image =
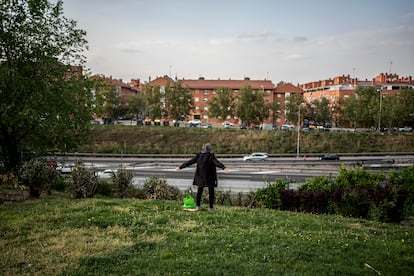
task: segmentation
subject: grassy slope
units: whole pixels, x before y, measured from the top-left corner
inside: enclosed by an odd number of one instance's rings
[[[375,274],[374,269],[385,275],[414,275],[414,232],[412,226],[393,225],[335,216],[324,216],[285,212],[263,209],[253,209],[218,206],[218,211],[214,213],[205,211],[197,212],[183,211],[179,202],[122,199],[105,199],[101,198],[78,200],[61,198],[36,200],[23,203],[8,203],[0,206],[0,269],[4,275],[18,275],[31,274],[46,275],[62,273],[72,275],[158,275],[162,274],[181,275],[276,275],[285,274],[312,275]]]
[[[215,128],[211,129],[199,129],[164,127],[150,127],[146,126],[140,127],[114,125],[116,126],[98,126],[93,129],[86,145],[79,150],[86,152],[119,153],[126,146],[126,153],[192,153],[197,152],[203,143],[212,143],[216,153],[246,153],[260,151],[276,154],[291,153],[296,153],[297,133],[285,131],[251,131],[247,130]],[[334,152],[343,153],[366,152],[414,152],[414,133],[340,133],[314,131],[310,132],[301,132],[301,153],[319,153]]]

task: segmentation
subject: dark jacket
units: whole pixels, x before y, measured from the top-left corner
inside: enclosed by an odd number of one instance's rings
[[[223,169],[226,167],[219,161],[217,159],[213,153],[199,153],[188,161],[183,163],[179,168],[182,169],[191,165],[197,163],[196,171],[194,177],[193,185],[196,185],[202,187],[217,187],[218,182],[217,177],[216,167]]]

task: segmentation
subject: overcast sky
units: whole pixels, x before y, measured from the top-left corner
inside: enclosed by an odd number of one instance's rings
[[[331,78],[342,74],[371,79],[380,73],[394,72],[402,76],[414,75],[414,0],[408,0],[245,0],[64,0],[64,15],[78,22],[78,28],[86,30],[89,49],[86,54],[88,67],[92,73],[121,78],[128,83],[132,77],[143,81],[163,75],[187,79],[195,79],[202,76],[208,79],[242,79],[246,77],[272,80],[275,84],[280,81],[296,84]]]

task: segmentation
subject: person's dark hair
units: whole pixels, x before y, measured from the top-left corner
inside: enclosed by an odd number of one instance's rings
[[[208,144],[204,144],[202,147],[201,151],[204,153],[209,153],[213,151],[213,148],[211,144],[207,143]]]

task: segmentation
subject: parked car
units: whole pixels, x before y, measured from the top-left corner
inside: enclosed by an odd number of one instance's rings
[[[323,155],[320,159],[321,160],[340,160],[340,157],[336,154],[327,154]]]
[[[267,153],[253,153],[249,155],[243,157],[243,161],[264,161],[268,159],[268,157]]]
[[[293,125],[282,125],[280,129],[283,130],[293,131],[295,130],[295,126]]]
[[[226,128],[230,128],[234,125],[230,122],[226,121],[222,123],[223,127]]]
[[[209,123],[201,123],[200,127],[203,128],[212,128],[212,125]]]
[[[240,127],[240,129],[247,129],[247,125],[245,124],[241,124]]]
[[[142,119],[137,119],[136,123],[139,127],[140,126],[144,125],[144,120]]]
[[[91,120],[91,124],[95,125],[99,125],[100,123],[100,121],[98,120]]]
[[[224,126],[228,125],[232,127],[234,125],[232,123],[225,121],[221,124]]]
[[[201,120],[197,119],[193,119],[195,120],[189,121],[190,126],[191,125],[197,125],[201,124]]]
[[[399,131],[404,132],[411,132],[413,130],[412,127],[408,126],[406,126],[402,128],[399,128]]]
[[[173,126],[176,127],[185,127],[185,122],[183,121],[178,120],[174,120],[173,122]]]

